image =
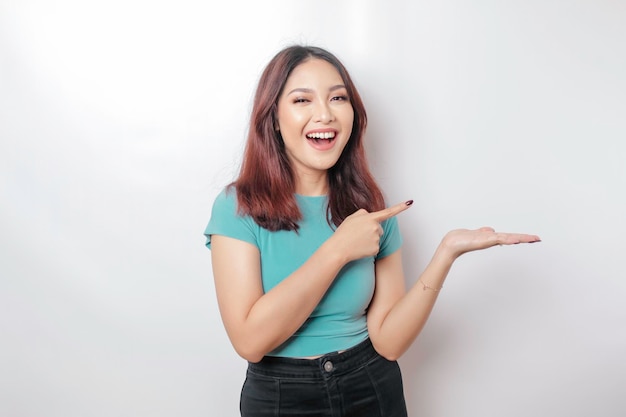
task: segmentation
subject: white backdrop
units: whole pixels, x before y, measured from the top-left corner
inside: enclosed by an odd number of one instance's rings
[[[238,2],[115,0],[109,2],[1,0],[0,19],[0,415],[9,417],[236,416],[245,363],[232,350],[218,316],[209,259],[202,235],[214,196],[235,176],[243,146],[253,90],[262,68],[279,49],[294,42],[323,46],[337,54],[349,68],[365,100],[370,118],[367,143],[371,163],[390,203],[415,198],[415,207],[400,216],[409,284],[414,283],[444,233],[451,228],[490,225],[499,230],[540,234],[541,244],[498,248],[464,256],[454,267],[426,329],[401,360],[410,415],[431,417],[526,416],[623,416],[626,412],[626,314],[624,269],[626,121],[626,4],[621,0],[525,1],[288,1]]]

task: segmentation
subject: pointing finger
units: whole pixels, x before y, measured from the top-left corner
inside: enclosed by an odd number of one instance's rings
[[[384,209],[379,211],[370,213],[370,214],[376,221],[381,222],[390,218],[396,215],[409,208],[413,204],[413,200],[408,200],[408,201],[401,203],[395,205]]]

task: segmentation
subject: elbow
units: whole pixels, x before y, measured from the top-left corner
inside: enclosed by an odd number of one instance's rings
[[[239,353],[239,356],[251,363],[256,363],[261,361],[264,356],[265,355],[259,354],[245,354]]]
[[[386,346],[376,343],[372,341],[373,346],[376,351],[380,356],[389,361],[397,361],[401,356],[403,352],[390,346]]]
[[[394,361],[398,360],[401,355],[395,352],[391,352],[381,353],[379,351],[379,355],[383,357],[385,359],[389,361]]]
[[[236,352],[240,357],[247,361],[252,363],[256,363],[260,361],[265,355],[265,353],[257,349],[252,346],[245,346],[232,344]]]
[[[245,329],[240,329],[242,330],[227,332],[232,346],[237,354],[246,361],[253,363],[259,362],[271,349],[264,340],[256,335],[256,332]]]

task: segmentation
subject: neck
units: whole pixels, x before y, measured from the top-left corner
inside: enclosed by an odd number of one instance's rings
[[[308,196],[317,196],[326,195],[328,192],[328,181],[326,172],[322,173],[318,173],[317,175],[298,174],[296,180],[296,185],[295,189],[296,193],[301,195]]]

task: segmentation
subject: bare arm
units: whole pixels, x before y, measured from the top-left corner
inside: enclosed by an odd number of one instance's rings
[[[260,264],[260,253],[254,245],[224,236],[212,235],[211,240],[213,272],[220,311],[226,330],[235,349],[241,357],[256,363],[266,354],[288,339],[309,317],[343,266],[352,260],[375,255],[378,251],[382,229],[379,222],[408,208],[408,204],[402,203],[379,212],[371,213],[361,210],[348,217],[328,240],[300,267],[267,293],[263,294]]]
[[[490,228],[486,227],[476,230],[467,230],[463,229],[452,231],[445,236],[428,265],[416,283],[406,292],[400,250],[376,263],[376,290],[368,312],[368,328],[373,345],[380,354],[390,360],[395,360],[403,354],[422,330],[433,308],[441,288],[454,261],[463,254],[471,251],[484,249],[497,245],[537,242],[540,238],[535,235],[496,233]]]
[[[230,339],[239,355],[252,362],[257,362],[267,353],[282,343],[298,329],[315,308],[343,265],[343,260],[327,241],[295,272],[267,293],[263,295],[260,267],[260,254],[256,247],[248,243],[227,237],[215,235],[212,239],[212,261],[219,306],[223,321]]]

